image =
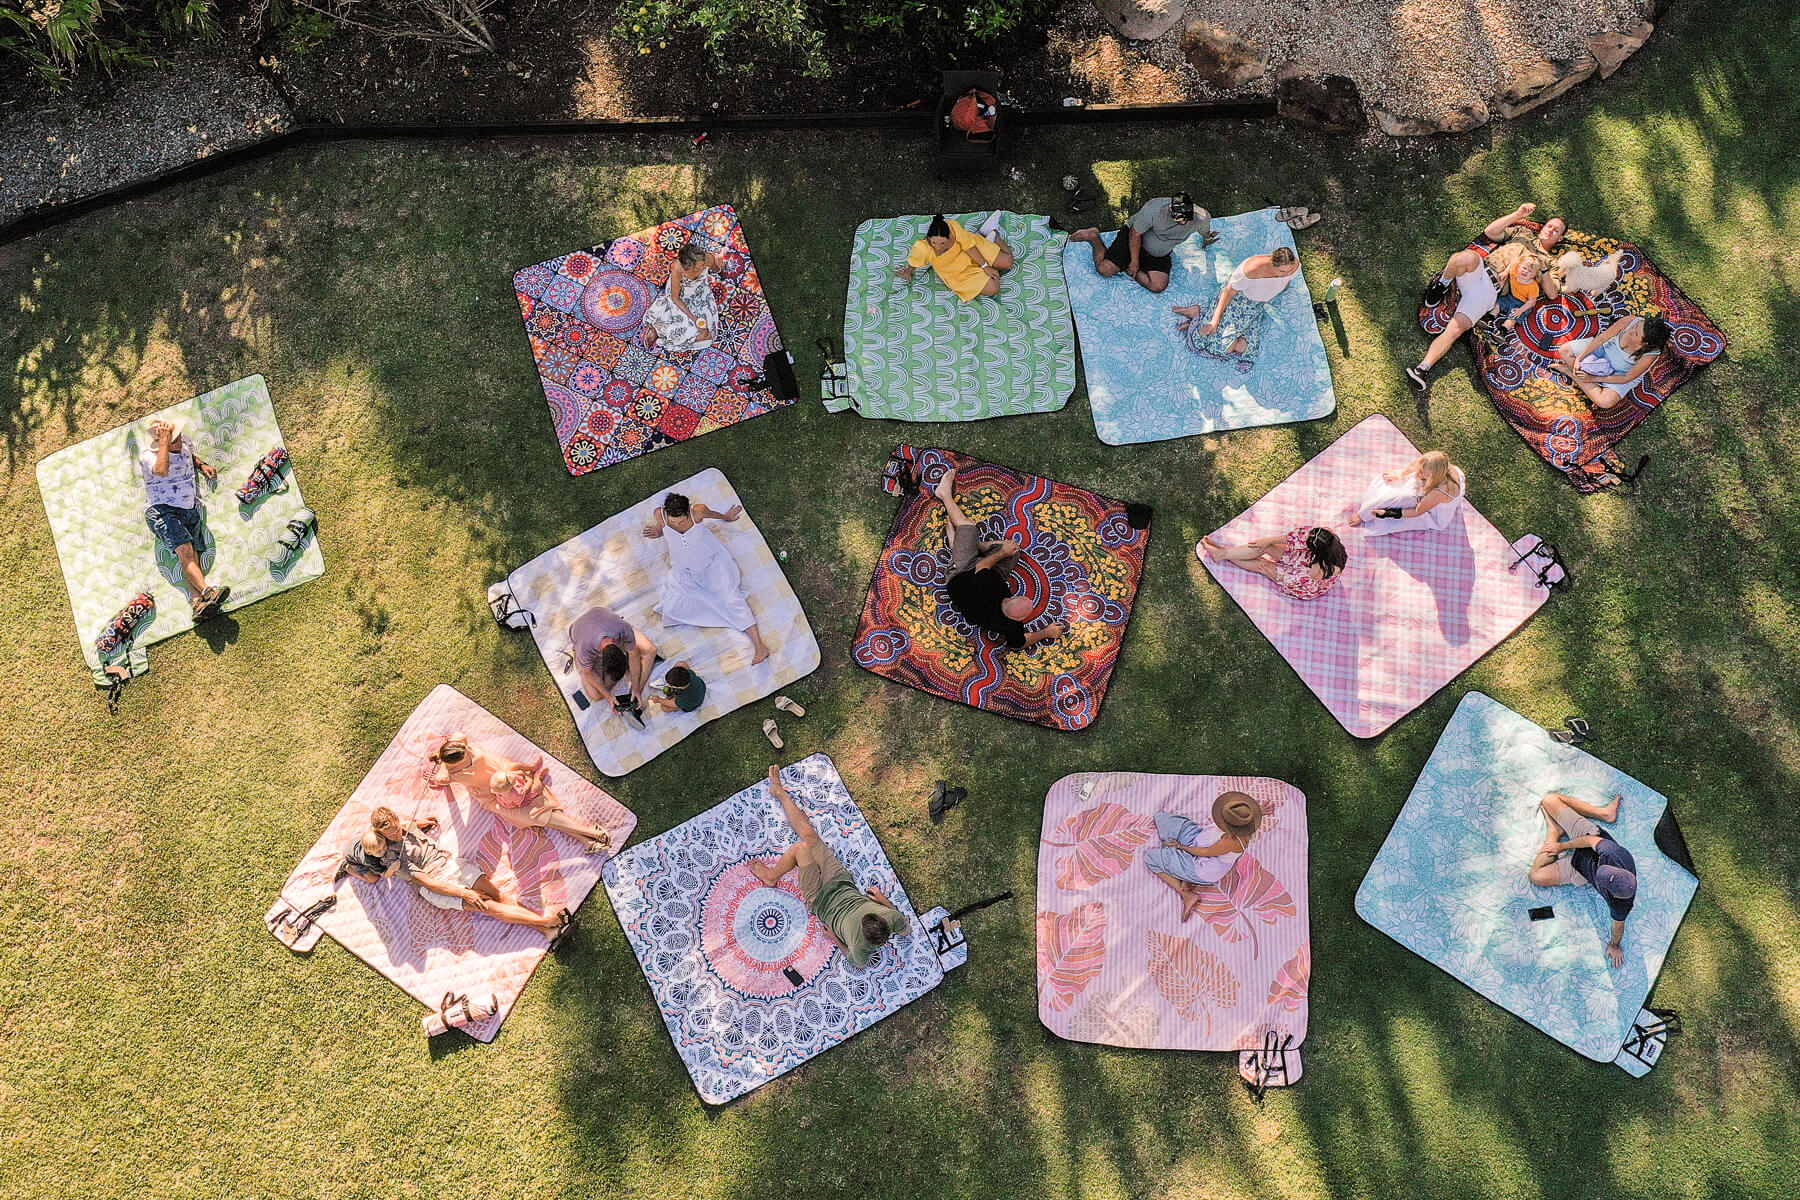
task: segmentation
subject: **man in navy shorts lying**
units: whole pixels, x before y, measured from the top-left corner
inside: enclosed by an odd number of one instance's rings
[[[199,622],[218,616],[230,592],[229,587],[209,585],[199,560],[205,518],[200,507],[196,474],[203,474],[209,482],[217,479],[217,470],[199,458],[185,434],[185,418],[157,419],[151,423],[151,447],[140,454],[137,465],[145,483],[148,501],[146,520],[158,540],[176,558],[191,598],[194,621]]]

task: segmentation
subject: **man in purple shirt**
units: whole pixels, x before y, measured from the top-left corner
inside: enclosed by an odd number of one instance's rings
[[[642,713],[643,693],[657,655],[655,644],[612,609],[597,606],[583,614],[570,626],[571,648],[575,666],[590,700],[612,700],[614,708],[639,728],[643,727]],[[622,683],[628,685],[628,691],[615,695],[615,689]]]

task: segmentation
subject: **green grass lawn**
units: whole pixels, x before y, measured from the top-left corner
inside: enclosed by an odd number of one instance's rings
[[[629,141],[321,146],[155,195],[0,250],[1,329],[16,366],[0,377],[5,648],[0,683],[0,1192],[10,1197],[514,1196],[771,1197],[1778,1197],[1800,1190],[1800,854],[1800,568],[1796,490],[1799,274],[1788,237],[1800,224],[1800,22],[1778,5],[1700,5],[1617,76],[1542,115],[1429,146],[1328,140],[1262,124],[1030,132],[1017,153],[1025,182],[935,184],[924,140],[834,134]],[[482,603],[486,584],[541,550],[707,464],[725,468],[786,565],[824,649],[785,757],[831,753],[921,907],[1014,889],[1019,898],[972,917],[973,961],[896,1017],[720,1111],[699,1104],[608,904],[594,896],[572,948],[542,967],[495,1044],[421,1042],[416,1004],[332,943],[296,959],[257,926],[275,891],[406,715],[436,683],[449,682],[591,777],[592,769],[528,639],[496,629]],[[851,232],[867,216],[991,207],[1055,212],[1061,175],[1091,169],[1115,204],[1185,185],[1221,214],[1292,199],[1331,214],[1299,240],[1310,281],[1344,277],[1349,352],[1330,344],[1340,410],[1327,421],[1121,449],[1100,444],[1082,391],[1058,414],[929,429],[825,414],[816,400],[577,480],[563,472],[509,285],[513,269],[716,201],[736,203],[804,382],[817,375],[813,337],[840,329]],[[1450,712],[1474,688],[1546,724],[1587,713],[1603,757],[1674,798],[1702,881],[1656,995],[1688,1024],[1663,1066],[1643,1082],[1579,1058],[1360,923],[1351,897]],[[1226,1055],[1131,1052],[1058,1042],[1036,1021],[1033,897],[1041,798],[1064,773],[1116,768],[1280,776],[1310,800],[1315,971],[1304,1084],[1251,1107]],[[1477,505],[1511,537],[1535,530],[1568,550],[1577,584],[1471,671],[1379,739],[1351,740],[1191,557],[1191,545],[1369,413],[1466,465]],[[893,505],[876,480],[887,450],[904,439],[944,445],[1159,507],[1136,617],[1101,719],[1079,736],[1026,726],[885,683],[851,665],[850,634]],[[325,578],[241,612],[227,637],[166,642],[112,718],[83,671],[32,464],[62,446],[253,371],[266,375],[330,564]],[[1419,282],[1475,229],[1524,197],[1639,244],[1728,331],[1732,347],[1626,444],[1655,458],[1636,495],[1578,496],[1503,425],[1455,351],[1425,407],[1398,374],[1424,343],[1413,321]],[[770,761],[756,706],[721,720],[609,789],[658,833],[755,780]],[[965,781],[973,798],[939,827],[925,820],[922,792],[944,774]]]

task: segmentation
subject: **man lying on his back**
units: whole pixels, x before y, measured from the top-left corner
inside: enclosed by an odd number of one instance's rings
[[[370,827],[347,846],[343,854],[344,872],[371,884],[395,874],[416,887],[421,898],[439,908],[484,913],[504,922],[530,926],[551,939],[553,949],[572,925],[572,911],[565,909],[553,916],[536,914],[499,889],[478,864],[466,859],[453,859],[427,835],[437,826],[435,820],[422,825],[402,821],[392,809],[382,805],[371,812]]]
[[[160,543],[177,559],[192,600],[193,619],[198,622],[217,617],[230,594],[229,587],[209,586],[199,561],[204,517],[199,502],[196,471],[211,481],[216,479],[217,470],[200,459],[185,434],[185,418],[178,416],[171,419],[157,419],[150,424],[151,447],[140,454],[137,465],[145,484],[148,502],[145,518]]]

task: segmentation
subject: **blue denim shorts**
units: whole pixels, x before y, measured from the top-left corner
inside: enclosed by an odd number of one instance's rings
[[[161,544],[173,553],[182,545],[192,545],[198,554],[202,546],[202,511],[198,508],[184,508],[163,504],[148,506],[146,513],[147,522]]]

